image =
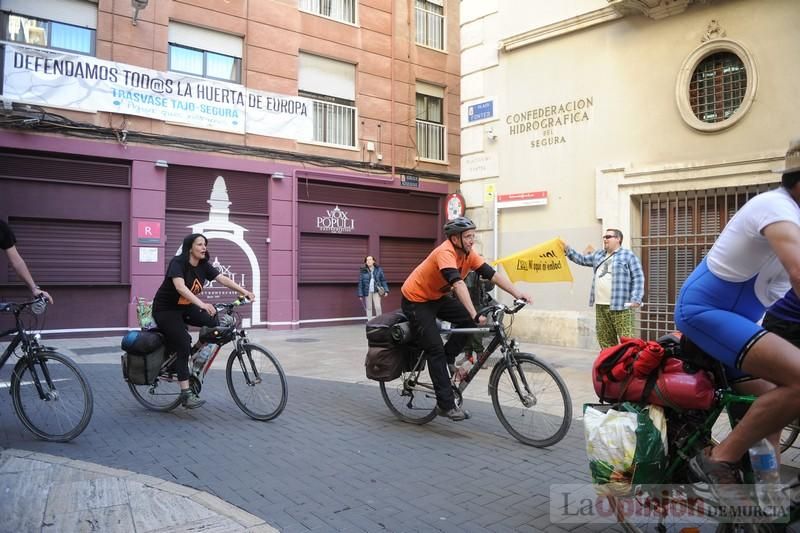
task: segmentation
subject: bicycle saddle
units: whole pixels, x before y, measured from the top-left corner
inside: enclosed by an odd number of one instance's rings
[[[678,358],[698,369],[713,371],[720,363],[714,358],[689,339],[687,336],[683,335],[680,339],[680,354]]]

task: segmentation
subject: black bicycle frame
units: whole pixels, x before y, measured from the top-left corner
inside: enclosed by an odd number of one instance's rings
[[[501,345],[505,346],[508,341],[506,337],[502,324],[503,315],[501,312],[498,316],[495,324],[491,326],[468,328],[455,328],[447,330],[443,330],[441,333],[449,335],[458,334],[478,334],[495,333],[488,345],[484,350],[458,385],[459,392],[463,392],[476,375],[483,367],[488,359],[497,349]],[[530,394],[529,386],[522,372],[519,372],[519,368],[518,363],[514,360],[512,355],[513,349],[504,349],[504,359],[510,370],[513,365],[517,367],[517,373],[523,382],[525,393]],[[515,389],[521,400],[525,401],[525,396],[520,387],[517,376],[514,372],[509,371],[509,375],[511,379]]]
[[[0,368],[2,368],[11,355],[16,349],[22,341],[23,339],[18,328],[12,328],[0,334],[0,338],[3,338],[12,334],[13,333],[17,333],[16,337],[10,341],[10,343],[6,349],[0,357]]]

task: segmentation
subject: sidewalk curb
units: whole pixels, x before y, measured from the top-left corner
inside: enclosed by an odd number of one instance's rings
[[[210,511],[231,520],[249,532],[270,533],[279,531],[272,527],[264,520],[211,494],[186,486],[154,477],[125,470],[107,467],[93,463],[42,453],[10,448],[4,449],[0,448],[0,455],[44,463],[60,467],[95,473],[105,477],[123,479],[137,482],[153,490],[188,499],[204,507]]]

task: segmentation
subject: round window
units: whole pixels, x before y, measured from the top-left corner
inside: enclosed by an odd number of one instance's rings
[[[753,62],[749,54],[739,43],[726,39],[715,39],[705,43],[696,49],[686,60],[681,70],[676,88],[677,103],[682,117],[693,128],[703,131],[716,131],[729,127],[739,120],[749,108],[754,98],[757,78]]]
[[[695,70],[689,85],[689,99],[692,111],[699,120],[708,123],[716,123],[727,119],[739,109],[744,98],[747,87],[747,73],[744,64],[738,56],[729,52],[721,52],[713,54],[702,60]]]

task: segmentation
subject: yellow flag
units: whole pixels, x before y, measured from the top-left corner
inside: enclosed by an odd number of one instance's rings
[[[574,281],[565,255],[559,239],[555,238],[512,255],[493,261],[493,265],[502,265],[511,281],[542,282]]]

